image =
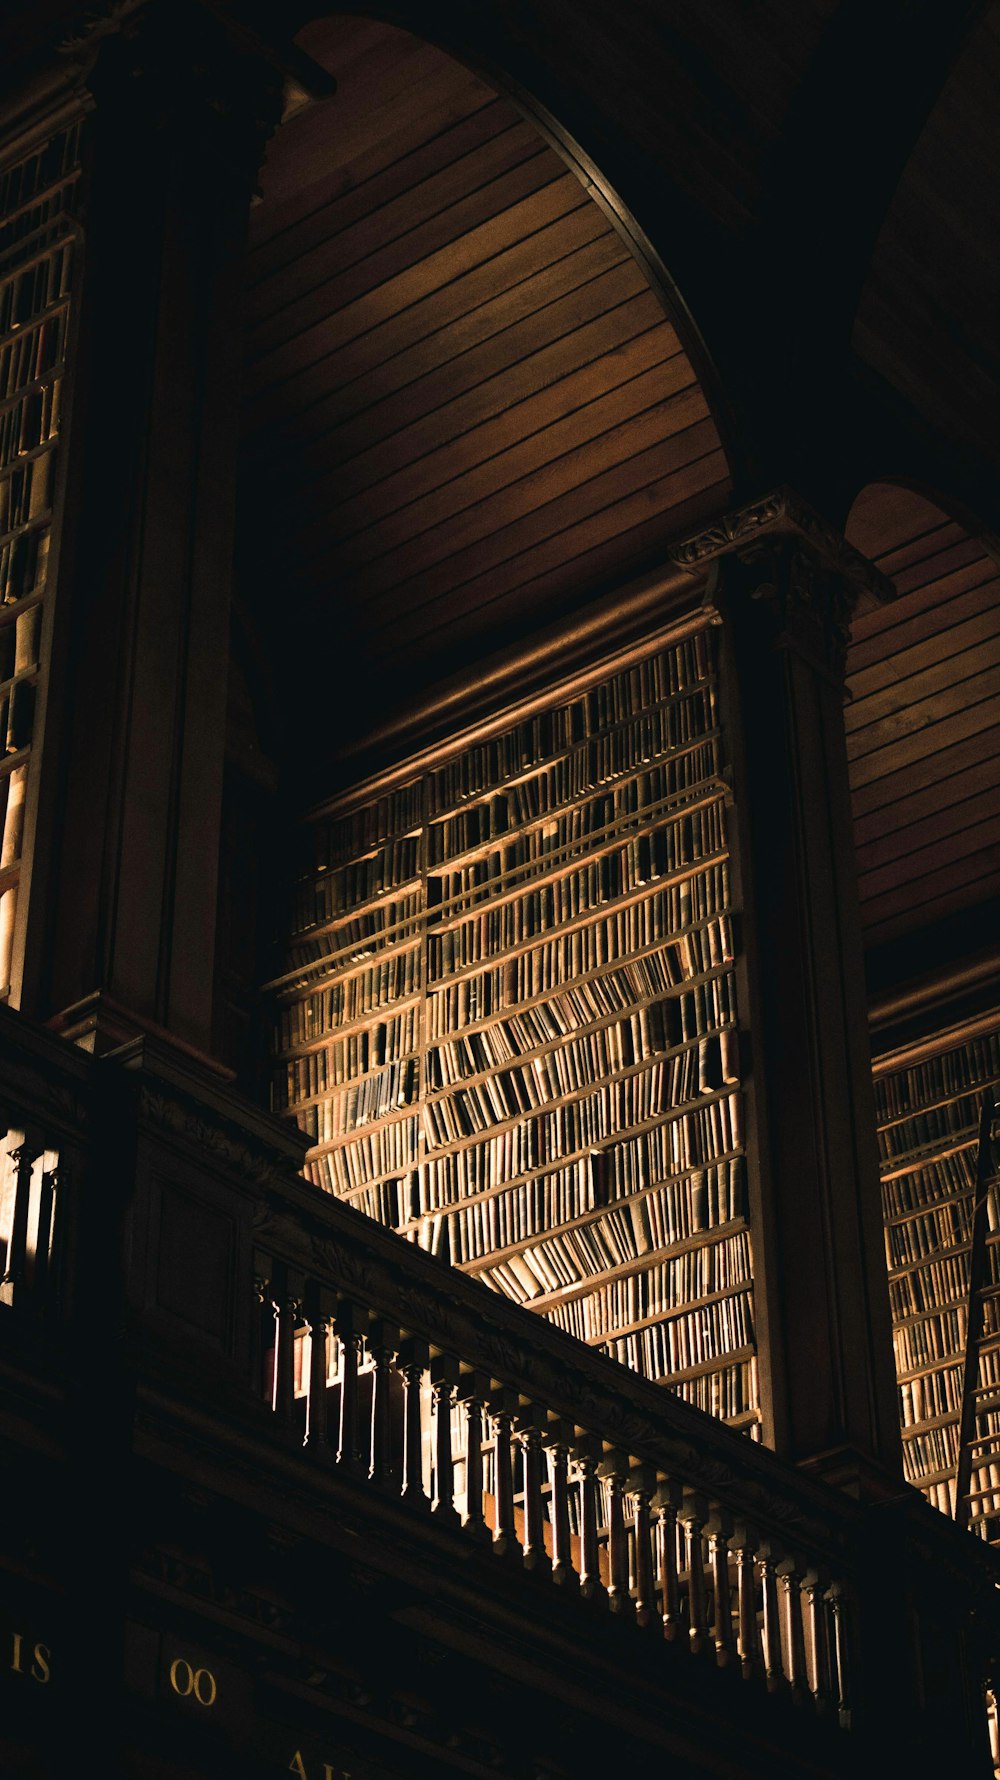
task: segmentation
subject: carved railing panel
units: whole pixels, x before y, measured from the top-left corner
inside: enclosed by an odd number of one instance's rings
[[[683,1444],[669,1422],[678,1405],[669,1404],[663,1429],[633,1411],[630,1422],[553,1370],[550,1390],[525,1395],[514,1328],[507,1352],[493,1334],[465,1340],[446,1275],[433,1295],[424,1283],[425,1257],[415,1256],[414,1278],[390,1291],[374,1266],[365,1277],[347,1251],[313,1240],[314,1265],[296,1268],[281,1251],[281,1217],[260,1219],[252,1295],[265,1329],[255,1349],[253,1387],[285,1437],[310,1461],[398,1499],[400,1507],[542,1580],[688,1652],[700,1662],[735,1670],[750,1685],[782,1693],[849,1726],[852,1706],[846,1687],[851,1570],[834,1525],[810,1525],[801,1505],[766,1492],[752,1475],[760,1453],[724,1431],[728,1463]],[[517,1324],[521,1314],[504,1305],[497,1312]],[[742,1503],[754,1495],[756,1516],[748,1520]],[[830,1662],[833,1652],[842,1653],[836,1679]],[[412,1251],[403,1250],[398,1263],[405,1270]]]

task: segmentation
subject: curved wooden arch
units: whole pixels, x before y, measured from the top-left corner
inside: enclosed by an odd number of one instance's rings
[[[572,612],[608,588],[657,564],[671,539],[728,505],[732,479],[716,417],[679,327],[663,312],[668,295],[651,253],[580,158],[570,169],[548,130],[440,50],[388,25],[357,17],[320,20],[301,34],[304,47],[338,77],[338,96],[286,123],[269,153],[253,223],[248,329],[245,507],[249,573],[265,598],[276,577],[309,661],[348,650],[369,716],[377,704]],[[278,546],[264,568],[252,516],[263,509]]]

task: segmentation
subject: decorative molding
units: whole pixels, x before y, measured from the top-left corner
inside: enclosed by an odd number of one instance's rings
[[[254,1239],[299,1273],[320,1272],[320,1283],[359,1301],[361,1306],[536,1402],[539,1406],[673,1473],[680,1482],[718,1495],[727,1506],[775,1529],[790,1544],[843,1561],[853,1533],[852,1507],[829,1491],[829,1505],[776,1458],[600,1355],[562,1351],[577,1346],[530,1311],[505,1303],[336,1201],[318,1196],[317,1205],[299,1209],[270,1197],[254,1214]],[[419,1277],[433,1269],[440,1278]]]
[[[272,1149],[264,1139],[258,1140],[243,1126],[208,1110],[195,1099],[162,1084],[145,1081],[140,1084],[138,1099],[139,1119],[152,1124],[193,1146],[203,1158],[239,1176],[241,1183],[258,1188],[278,1187],[287,1181],[294,1165],[276,1144]]]
[[[838,576],[856,601],[863,598],[867,604],[883,605],[896,598],[895,587],[823,517],[789,487],[783,486],[711,522],[708,526],[673,545],[668,553],[669,561],[693,573],[721,555],[741,554],[764,540],[785,536],[798,537],[807,543],[825,569]]]

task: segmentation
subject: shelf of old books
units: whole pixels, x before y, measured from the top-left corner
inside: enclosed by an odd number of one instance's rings
[[[726,810],[711,629],[695,626],[506,716],[316,814],[308,825],[309,861],[296,887],[290,967],[276,985],[274,1104],[309,1133],[311,1179],[385,1224],[707,1410],[755,1431],[759,1422],[750,1240],[746,1214]]]
[[[35,708],[39,686],[42,609],[47,577],[76,242],[81,125],[77,121],[7,164],[0,161],[0,996],[9,990]]]
[[[906,1476],[943,1512],[954,1515],[968,1313],[972,1219],[980,1117],[984,1096],[1000,1082],[1000,1012],[978,1018],[971,1029],[952,1029],[906,1051],[876,1058],[875,1079],[885,1239]],[[972,1462],[972,1524],[991,1538],[997,1537],[1000,1513],[1000,1223],[995,1176],[988,1196],[987,1281],[985,1324],[979,1355]]]

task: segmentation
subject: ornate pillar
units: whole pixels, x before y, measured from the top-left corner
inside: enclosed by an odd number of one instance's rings
[[[91,107],[85,136],[84,275],[76,352],[47,753],[22,1005],[101,1049],[144,1027],[158,1027],[203,1051],[209,1046],[215,934],[217,859],[224,755],[241,345],[238,316],[247,216],[263,146],[281,111],[281,73],[210,10],[184,0],[150,0],[134,11],[121,10],[70,49]]]
[[[882,595],[874,571],[793,497],[783,492],[733,528],[738,549],[720,562],[716,600],[724,624],[726,722],[732,758],[744,940],[743,1021],[750,1028],[747,1062],[752,1157],[751,1202],[762,1383],[770,1439],[789,1458],[816,1461],[832,1479],[852,1486],[868,1466],[899,1473],[900,1449],[880,1208],[863,965],[843,718],[844,666],[849,620],[858,593]]]

